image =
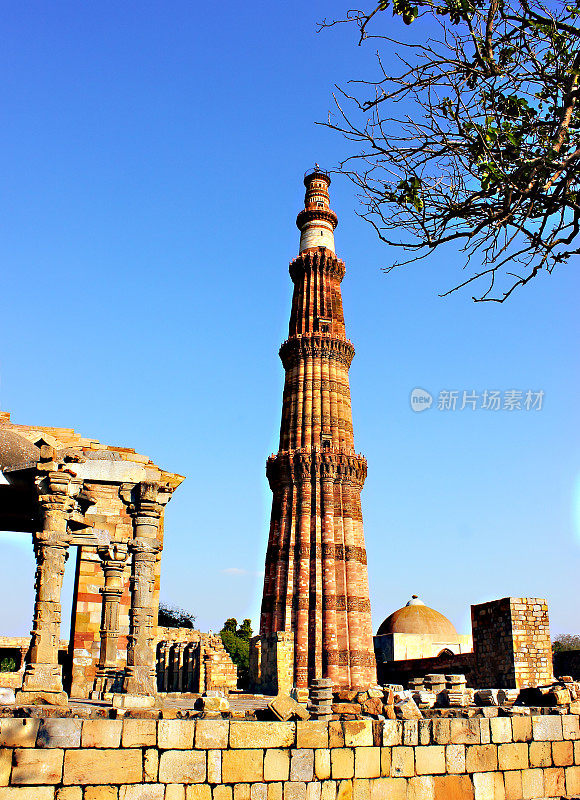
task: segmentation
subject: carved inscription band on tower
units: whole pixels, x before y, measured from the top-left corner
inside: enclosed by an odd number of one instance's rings
[[[327,677],[341,687],[365,687],[377,681],[372,636],[367,567],[360,497],[367,470],[366,459],[355,452],[348,373],[355,349],[346,337],[340,285],[346,266],[334,253],[334,231],[339,220],[329,206],[329,176],[317,168],[305,177],[305,207],[296,218],[301,235],[299,256],[289,265],[294,286],[288,339],[281,345],[280,356],[286,373],[283,402],[279,452],[267,460],[267,475],[273,495],[270,532],[267,552],[259,639],[254,646],[262,651],[255,655],[257,682],[278,691],[286,687],[282,672],[291,684],[304,689],[314,678]]]

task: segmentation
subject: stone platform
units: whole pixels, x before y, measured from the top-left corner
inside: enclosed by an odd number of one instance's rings
[[[0,719],[0,800],[518,800],[571,798],[580,793],[580,717],[572,714],[545,713],[531,716],[405,720],[372,720],[268,722],[219,719],[85,718],[40,718],[4,717]],[[98,707],[83,703],[77,708],[80,713],[99,713]],[[75,713],[74,703],[65,713]]]

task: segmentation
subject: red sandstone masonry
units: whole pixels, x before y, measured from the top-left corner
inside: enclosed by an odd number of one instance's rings
[[[100,720],[54,719],[46,720],[0,719],[0,800],[237,800],[456,800],[526,800],[570,796],[580,792],[580,724],[578,715],[544,715],[531,717],[498,718],[492,728],[488,719],[442,719],[417,721],[271,722],[212,720]],[[123,747],[110,747],[120,741]]]
[[[366,474],[366,459],[355,453],[348,373],[355,350],[346,337],[340,286],[345,273],[344,263],[327,247],[306,248],[289,266],[294,288],[288,338],[279,351],[286,373],[278,454],[268,459],[267,474],[273,494],[271,522],[266,561],[260,629],[261,665],[257,667],[257,654],[251,659],[259,673],[253,676],[255,684],[278,691],[278,675],[269,672],[276,660],[267,650],[278,645],[272,635],[280,632],[295,633],[294,649],[287,654],[294,660],[293,684],[306,689],[313,678],[330,677],[336,685],[359,688],[376,683],[376,667],[373,649],[367,567],[360,497]],[[329,208],[326,178],[317,172],[306,178],[306,207],[297,220],[336,218]]]

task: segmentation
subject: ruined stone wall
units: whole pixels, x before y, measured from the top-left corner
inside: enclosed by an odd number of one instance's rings
[[[477,685],[499,688],[519,688],[525,686],[548,684],[552,678],[552,661],[547,602],[543,599],[509,597],[471,607],[474,650],[477,668]]]
[[[294,649],[295,633],[287,631],[256,637],[252,640],[250,651],[250,680],[252,685],[259,688],[261,692],[268,694],[289,693],[294,683]]]
[[[204,633],[194,629],[158,627],[157,660],[157,687],[160,692],[179,692],[202,693],[210,689],[235,689],[237,685],[237,668],[225,648],[220,636],[216,634]]]
[[[544,715],[491,718],[390,721],[274,722],[214,720],[132,719],[0,719],[0,800],[386,800],[519,800],[537,798],[551,800],[580,793],[580,731],[578,715]]]

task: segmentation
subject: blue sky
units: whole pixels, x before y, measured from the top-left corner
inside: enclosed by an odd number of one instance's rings
[[[2,2],[0,166],[1,170],[0,409],[11,411],[14,422],[69,427],[107,443],[133,447],[186,478],[167,510],[161,598],[196,613],[200,628],[217,630],[228,616],[258,618],[271,495],[265,477],[265,458],[277,448],[283,377],[277,351],[287,332],[291,290],[287,267],[299,247],[294,219],[303,202],[302,174],[315,160],[331,169],[353,146],[314,121],[326,119],[335,83],[374,74],[372,48],[357,48],[354,31],[340,26],[317,35],[316,22],[342,8],[335,2],[294,3],[70,2]],[[351,184],[337,176],[331,184],[331,204],[338,215],[337,252],[348,264],[343,290],[347,330],[357,350],[351,373],[356,448],[368,457],[369,472],[363,498],[374,626],[416,593],[467,633],[470,604],[508,595],[548,597],[553,632],[579,632],[576,596],[580,541],[580,478],[578,466],[578,275],[574,265],[539,278],[504,305],[471,303],[469,292],[442,299],[437,294],[456,282],[461,263],[452,249],[423,264],[384,276],[380,269],[394,258],[356,214],[357,200]],[[23,635],[31,628],[33,567],[30,536],[0,534],[0,632]],[[542,411],[411,411],[409,394],[417,386],[429,391],[544,390]],[[70,603],[72,558],[62,602]]]

